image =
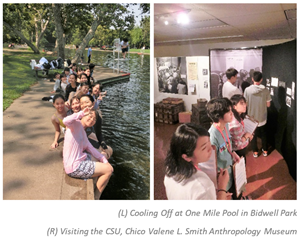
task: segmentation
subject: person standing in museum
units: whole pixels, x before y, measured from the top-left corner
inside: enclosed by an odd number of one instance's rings
[[[262,73],[258,71],[254,71],[252,78],[253,84],[245,89],[244,96],[246,98],[248,109],[248,115],[253,118],[259,122],[258,126],[255,131],[253,139],[251,142],[253,153],[253,157],[258,157],[257,135],[261,138],[262,142],[262,152],[263,156],[268,156],[267,145],[266,125],[267,121],[267,107],[270,107],[271,101],[272,100],[269,92],[264,85],[261,85],[262,79],[263,81]]]
[[[238,71],[237,70],[233,68],[229,68],[228,70],[227,68],[226,74],[227,80],[224,84],[222,90],[222,96],[227,98],[230,99],[233,95],[238,94],[242,94],[242,92],[235,86],[234,85],[237,79],[237,78]]]

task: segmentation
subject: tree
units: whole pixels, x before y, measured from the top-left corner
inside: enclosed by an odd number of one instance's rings
[[[82,54],[84,49],[88,45],[90,41],[94,36],[98,26],[100,26],[108,28],[113,27],[117,30],[120,26],[125,27],[132,25],[133,17],[129,16],[124,17],[124,14],[128,12],[125,6],[121,4],[92,4],[93,8],[93,21],[90,28],[79,46],[78,50],[77,50],[75,55],[72,60],[72,62],[77,62]]]
[[[10,34],[12,34],[16,35],[32,49],[34,53],[39,54],[39,51],[37,47],[26,37],[23,35],[22,30],[26,32],[26,29],[28,29],[31,16],[27,10],[27,8],[26,4],[3,4],[3,24],[10,32]]]
[[[58,56],[64,59],[64,53],[65,43],[63,35],[64,35],[64,31],[62,25],[61,8],[61,4],[56,4],[52,3],[53,13],[54,20],[56,32],[57,42],[57,46]]]
[[[144,17],[141,22],[143,35],[143,43],[147,48],[150,47],[150,16],[146,17]]]
[[[141,48],[141,46],[143,43],[143,33],[141,28],[137,26],[135,26],[133,30],[130,31],[131,43],[132,44],[136,46],[136,48]]]
[[[36,39],[36,47],[39,48],[41,39],[43,38],[45,32],[49,22],[50,22],[51,15],[49,9],[49,4],[28,4],[28,9],[30,9],[34,18],[34,22]]]

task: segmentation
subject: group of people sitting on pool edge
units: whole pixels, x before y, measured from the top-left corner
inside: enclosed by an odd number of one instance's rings
[[[64,132],[63,159],[65,172],[71,177],[84,179],[88,179],[94,177],[99,177],[97,181],[96,185],[101,195],[111,176],[113,169],[108,160],[112,154],[112,148],[106,145],[103,139],[102,132],[102,117],[99,105],[106,92],[101,92],[101,85],[93,79],[90,66],[83,71],[77,69],[74,63],[71,68],[65,68],[63,74],[55,74],[56,79],[54,89],[51,93],[57,92],[52,99],[53,106],[56,110],[52,116],[51,121],[55,130],[54,140],[50,148],[55,148],[59,145],[58,141],[62,132]]]
[[[261,84],[262,80],[262,74],[258,71],[253,74],[253,85],[249,86],[242,94],[238,92],[230,97],[230,101],[227,97],[214,98],[209,101],[206,106],[207,112],[213,123],[208,131],[199,125],[191,123],[183,124],[179,126],[171,138],[170,147],[165,162],[165,177],[164,182],[167,198],[171,200],[225,200],[229,199],[238,200],[247,200],[252,198],[241,195],[237,196],[233,175],[233,165],[240,162],[241,157],[244,157],[246,162],[246,149],[251,140],[254,158],[258,158],[258,152],[256,140],[258,133],[262,140],[262,156],[268,156],[266,149],[266,142],[263,130],[267,119],[267,107],[269,107],[271,99],[268,90]],[[212,144],[215,147],[218,173],[216,183],[202,170],[200,164],[208,161],[211,157],[212,150]],[[244,120],[246,112],[259,123],[253,135],[245,131]],[[234,84],[237,74],[237,70],[229,69],[227,79],[233,79],[229,82]]]

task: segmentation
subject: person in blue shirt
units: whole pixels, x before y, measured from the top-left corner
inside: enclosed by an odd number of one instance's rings
[[[89,46],[87,54],[88,59],[88,63],[90,63],[91,60],[92,50],[91,46]]]

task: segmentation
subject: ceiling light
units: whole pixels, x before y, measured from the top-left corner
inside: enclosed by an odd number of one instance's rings
[[[178,14],[177,23],[180,24],[185,24],[189,23],[189,19],[187,15],[184,13],[182,12]]]
[[[168,25],[168,21],[165,21],[164,24],[167,25]]]

